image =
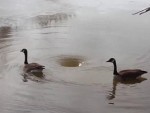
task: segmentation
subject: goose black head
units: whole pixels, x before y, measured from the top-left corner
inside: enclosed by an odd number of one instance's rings
[[[23,52],[25,56],[25,59],[24,64],[28,64],[27,56],[28,58],[27,53],[27,49],[23,48],[25,49],[23,49],[19,52]]]
[[[27,49],[23,49],[19,52],[27,53]]]
[[[114,63],[115,61],[115,59],[113,58],[111,58],[107,61],[105,62],[110,62]]]

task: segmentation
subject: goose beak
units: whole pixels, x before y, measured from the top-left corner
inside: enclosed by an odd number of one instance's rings
[[[105,62],[111,62],[109,60]]]

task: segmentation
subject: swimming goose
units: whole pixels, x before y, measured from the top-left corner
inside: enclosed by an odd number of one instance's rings
[[[23,52],[25,56],[24,65],[24,70],[23,68],[24,72],[28,72],[26,73],[31,72],[42,72],[42,70],[46,68],[43,67],[46,67],[37,63],[28,63],[28,54],[27,49],[22,49],[21,52]]]
[[[117,72],[117,67],[116,60],[114,58],[110,58],[107,62],[112,62],[114,66],[114,70],[113,74],[120,77],[120,78],[124,79],[128,78],[135,79],[138,77],[139,77],[143,74],[147,73],[147,72],[140,69],[133,69],[123,70],[119,72]]]

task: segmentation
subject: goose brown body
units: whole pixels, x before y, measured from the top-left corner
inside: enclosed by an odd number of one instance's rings
[[[112,62],[114,65],[114,73],[113,74],[120,77],[124,79],[126,78],[137,79],[135,78],[139,77],[144,74],[148,72],[146,71],[144,71],[140,69],[133,69],[123,70],[119,72],[117,72],[117,67],[116,60],[114,58],[110,58],[107,62]]]
[[[41,65],[37,63],[28,63],[28,57],[27,59],[28,55],[27,49],[22,49],[21,52],[23,52],[25,56],[24,67],[23,71],[26,72],[42,72],[43,69],[45,69],[45,66]]]
[[[45,70],[45,66],[41,65],[37,63],[31,63],[29,64],[25,64],[24,69],[25,72],[39,72],[43,70],[44,68]]]
[[[138,69],[132,69],[128,70],[123,70],[119,72],[119,76],[121,76],[123,78],[129,77],[130,78],[135,78],[139,77],[143,74],[147,73],[148,72]]]

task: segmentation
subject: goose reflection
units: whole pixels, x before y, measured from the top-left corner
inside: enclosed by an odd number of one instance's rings
[[[39,82],[45,79],[45,74],[42,72],[24,72],[23,74],[22,72],[23,80],[24,82],[28,82],[28,80],[35,81],[35,82]]]
[[[118,83],[119,84],[130,85],[140,83],[148,79],[144,78],[145,77],[140,77],[136,79],[127,79],[123,80],[115,76],[114,75],[113,82],[112,89],[110,90],[108,96],[107,94],[107,99],[110,100],[114,100],[112,99],[116,98],[116,93]]]

